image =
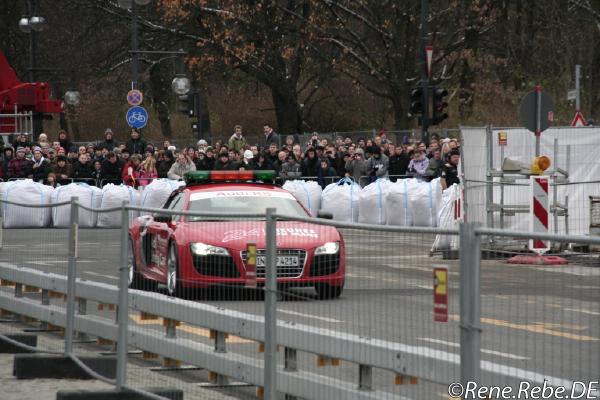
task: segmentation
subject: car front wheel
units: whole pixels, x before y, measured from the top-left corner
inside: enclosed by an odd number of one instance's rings
[[[169,250],[167,262],[168,266],[167,275],[167,291],[170,296],[180,297],[183,291],[179,274],[178,256],[177,251],[177,247],[175,243],[171,243]]]

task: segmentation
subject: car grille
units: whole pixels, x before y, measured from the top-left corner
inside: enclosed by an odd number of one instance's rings
[[[233,258],[229,256],[214,255],[200,256],[193,255],[193,264],[198,273],[209,276],[228,278],[238,278],[240,275],[238,270],[234,263]]]
[[[313,257],[313,261],[309,271],[309,276],[313,277],[330,275],[335,273],[338,270],[340,262],[340,257],[339,252],[338,254],[328,255],[317,255]]]
[[[304,268],[306,257],[306,251],[298,249],[277,249],[277,256],[298,256],[299,261],[298,266],[277,266],[277,278],[293,278],[300,277]],[[257,278],[265,278],[265,266],[257,266],[256,273]],[[245,266],[247,256],[247,251],[243,250],[240,254]],[[266,250],[262,249],[257,249],[257,256],[266,256]]]

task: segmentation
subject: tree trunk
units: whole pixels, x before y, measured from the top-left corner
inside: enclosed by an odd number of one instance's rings
[[[409,94],[408,90],[405,91],[399,90],[393,93],[392,98],[392,104],[394,116],[394,130],[404,130],[408,128],[408,117],[407,112],[405,106],[405,98],[408,98]]]
[[[154,109],[156,110],[161,127],[161,132],[165,139],[172,139],[172,133],[170,119],[169,101],[170,89],[164,74],[160,64],[154,64],[150,69],[150,79],[149,81],[152,93],[152,98]]]
[[[591,71],[590,88],[591,95],[590,98],[590,117],[594,120],[595,124],[600,124],[600,51],[600,33],[596,29],[593,37],[595,37],[592,53],[592,62],[590,70]]]
[[[302,113],[297,100],[297,95],[295,90],[291,90],[272,87],[271,90],[278,126],[278,133],[285,135],[292,134],[298,134],[302,133]]]

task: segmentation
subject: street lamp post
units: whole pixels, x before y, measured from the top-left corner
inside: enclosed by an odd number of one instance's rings
[[[21,31],[29,34],[29,66],[28,75],[30,83],[36,82],[36,71],[37,67],[36,63],[37,49],[37,33],[45,29],[47,25],[45,18],[37,15],[37,0],[27,0],[27,10],[28,16],[24,16],[20,19],[18,24]],[[35,139],[38,134],[42,132],[43,126],[42,121],[42,117],[40,113],[34,113],[33,118],[33,135]]]

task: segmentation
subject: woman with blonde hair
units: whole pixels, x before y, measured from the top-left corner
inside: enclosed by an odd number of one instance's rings
[[[140,169],[139,182],[139,186],[145,186],[151,183],[152,180],[158,178],[158,173],[156,167],[156,159],[151,156],[145,159],[141,164]]]

